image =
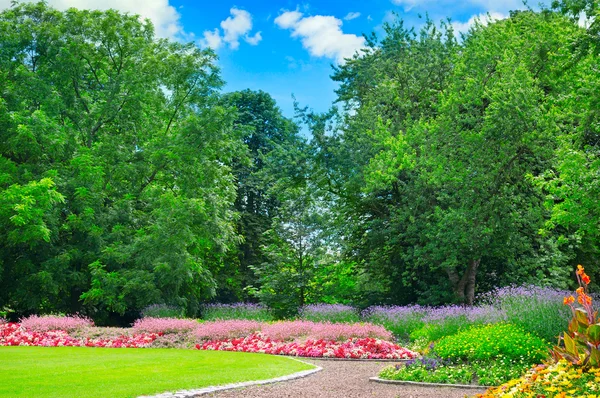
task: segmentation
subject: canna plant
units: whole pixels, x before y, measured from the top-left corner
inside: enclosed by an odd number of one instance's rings
[[[552,354],[555,360],[563,359],[570,362],[574,365],[583,367],[584,369],[600,367],[600,320],[598,317],[598,311],[594,310],[591,297],[588,293],[588,286],[590,282],[590,278],[585,272],[584,268],[579,264],[576,272],[579,287],[576,291],[577,297],[577,301],[581,307],[574,307],[575,297],[571,296],[564,298],[564,304],[571,308],[573,315],[572,319],[569,324],[568,332],[563,333],[563,337],[559,337],[558,345],[553,349]],[[561,344],[561,339],[564,343],[564,348]]]

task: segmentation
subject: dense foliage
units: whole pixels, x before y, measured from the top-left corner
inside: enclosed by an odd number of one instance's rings
[[[532,284],[562,289],[574,286],[574,264],[585,262],[592,277],[598,276],[600,134],[597,0],[562,0],[548,10],[512,12],[508,19],[477,23],[460,38],[449,23],[426,20],[420,30],[409,29],[399,20],[384,25],[384,36],[368,35],[367,48],[334,68],[338,107],[322,115],[297,106],[297,123],[282,116],[274,100],[265,92],[248,90],[224,94],[214,52],[155,37],[151,23],[115,11],[55,10],[45,4],[16,4],[0,14],[0,315],[14,320],[31,314],[80,313],[102,324],[129,323],[141,315],[193,317],[210,308],[208,302],[259,302],[269,308],[259,319],[298,317],[317,319],[325,311],[309,305],[321,303],[350,305],[362,309],[375,304],[406,306],[397,314],[410,314],[402,323],[375,309],[372,314],[402,338],[432,340],[461,331],[466,324],[483,324],[491,321],[454,314],[448,322],[428,318],[418,305],[475,304],[477,295],[503,286]],[[547,328],[532,330],[541,324],[517,312],[527,306],[508,294],[495,314],[548,340],[555,338],[564,311],[535,304],[553,319]],[[339,318],[358,319],[353,308]],[[301,134],[300,123],[304,123],[309,134]],[[577,22],[587,17],[586,28]]]

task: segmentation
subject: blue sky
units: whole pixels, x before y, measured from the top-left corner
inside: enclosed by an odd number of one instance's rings
[[[427,14],[435,21],[450,17],[458,31],[466,31],[476,17],[489,13],[495,20],[508,16],[509,10],[525,8],[520,0],[470,0],[462,1],[440,0],[348,0],[344,1],[332,0],[299,1],[289,0],[262,1],[258,0],[221,0],[217,1],[167,0],[48,0],[49,4],[60,9],[71,7],[101,9],[113,8],[123,11],[138,14],[153,21],[159,36],[186,41],[193,41],[200,47],[212,46],[218,54],[222,76],[226,82],[225,91],[248,89],[267,91],[276,101],[286,116],[293,117],[293,93],[302,106],[307,105],[317,111],[326,111],[334,101],[336,84],[331,81],[332,64],[337,64],[363,46],[362,33],[376,32],[381,35],[383,22],[394,20],[393,13],[397,13],[408,26],[420,27],[424,20],[418,16]],[[11,0],[0,0],[0,9],[9,7]]]

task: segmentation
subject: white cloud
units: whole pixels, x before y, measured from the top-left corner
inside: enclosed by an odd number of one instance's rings
[[[248,34],[252,29],[252,15],[247,11],[234,7],[230,9],[231,15],[220,23],[223,35],[217,27],[212,31],[208,30],[203,32],[203,38],[199,40],[202,47],[210,47],[217,51],[224,43],[228,44],[231,49],[237,49],[239,46],[239,41],[241,37],[248,43],[252,45],[256,45],[263,39],[260,31],[251,36]]]
[[[157,36],[169,38],[173,38],[185,36],[180,20],[180,15],[175,7],[171,6],[168,0],[105,0],[101,1],[93,0],[46,0],[49,5],[60,10],[65,10],[70,8],[104,10],[113,9],[132,14],[138,14],[143,18],[149,19],[153,22]],[[0,0],[0,10],[8,8],[11,4],[11,0]]]
[[[274,22],[281,28],[285,29],[289,29],[295,26],[302,17],[304,15],[298,11],[288,11],[281,14],[275,18]]]
[[[254,46],[258,44],[262,39],[262,36],[260,31],[253,36],[250,36],[246,35],[244,39],[247,43]]]
[[[452,26],[456,34],[457,33],[467,33],[470,28],[475,25],[476,21],[478,21],[484,26],[489,24],[489,23],[507,18],[508,16],[501,13],[495,12],[491,12],[472,16],[468,21],[464,22],[452,22]]]
[[[235,49],[239,48],[239,38],[243,35],[247,34],[252,28],[252,21],[250,13],[244,10],[241,10],[234,7],[230,11],[232,15],[220,23],[220,25],[224,32],[223,40],[229,44],[230,48]]]
[[[357,18],[361,16],[361,13],[359,12],[350,12],[342,19],[349,21]]]
[[[218,28],[215,28],[214,31],[203,31],[203,37],[200,41],[203,47],[209,47],[216,51],[223,45],[223,41]]]
[[[364,47],[365,41],[364,37],[345,33],[340,29],[344,22],[332,16],[324,16],[320,15],[305,17],[298,11],[286,11],[278,16],[274,21],[280,28],[292,30],[292,37],[300,37],[304,48],[308,50],[311,55],[318,57],[326,57],[334,59],[339,63],[343,63],[345,58],[349,58],[353,56],[355,52]]]

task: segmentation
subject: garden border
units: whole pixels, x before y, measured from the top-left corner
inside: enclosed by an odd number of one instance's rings
[[[386,384],[405,385],[409,385],[427,387],[433,387],[437,388],[442,387],[452,388],[475,389],[487,389],[495,386],[468,385],[456,384],[433,383],[409,381],[395,380],[382,379],[378,377],[370,377],[368,381]]]
[[[414,359],[379,359],[357,358],[348,358],[326,357],[306,357],[290,356],[282,355],[285,357],[293,359],[297,359],[300,358],[309,360],[336,361],[360,362],[391,362],[404,363],[410,361],[414,361]]]
[[[198,389],[181,390],[173,392],[167,392],[154,395],[150,395],[138,396],[138,398],[192,398],[199,395],[203,395],[221,391],[259,385],[272,384],[272,383],[288,381],[306,377],[323,370],[322,367],[294,358],[289,358],[315,367],[311,369],[294,373],[289,375],[263,380],[257,380],[237,383],[233,383],[217,386],[210,386]]]

